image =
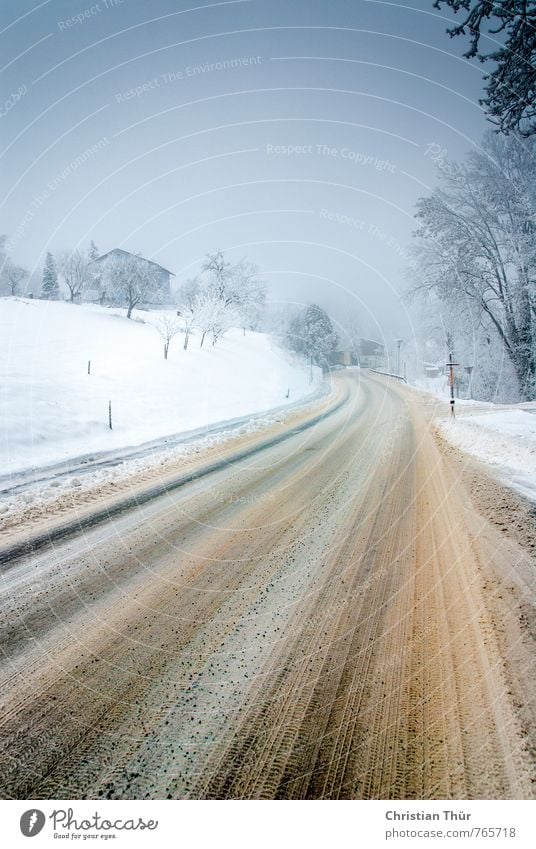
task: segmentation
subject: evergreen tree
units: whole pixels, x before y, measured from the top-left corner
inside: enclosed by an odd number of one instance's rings
[[[312,357],[315,362],[320,365],[325,365],[326,361],[331,353],[336,350],[338,340],[329,317],[325,311],[314,303],[306,309],[303,313],[293,318],[286,343],[296,351],[303,354],[308,358]]]
[[[109,294],[107,284],[106,276],[103,272],[101,264],[96,262],[100,255],[100,251],[94,241],[91,239],[87,254],[88,261],[87,270],[92,282],[92,288],[98,292],[99,303],[103,305]]]
[[[60,300],[60,293],[55,262],[53,256],[50,252],[47,252],[43,275],[43,279],[41,293],[41,298],[52,300]]]
[[[536,134],[536,106],[534,93],[536,84],[536,0],[479,0],[475,2],[468,0],[435,0],[434,5],[437,10],[444,6],[450,7],[455,14],[462,12],[461,22],[447,30],[451,37],[468,35],[469,47],[464,55],[468,58],[476,58],[483,63],[492,63],[493,67],[486,77],[486,97],[481,101],[493,122],[497,123],[502,133],[517,132],[527,136]],[[499,34],[499,47],[489,52],[480,50],[480,40],[488,34],[492,36]]]

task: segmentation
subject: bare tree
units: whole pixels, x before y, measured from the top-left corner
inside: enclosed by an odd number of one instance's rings
[[[70,300],[72,302],[81,297],[82,292],[87,285],[91,278],[88,269],[88,263],[86,257],[78,250],[72,251],[64,251],[58,257],[57,262],[58,270],[69,290]]]
[[[6,257],[0,270],[1,280],[4,288],[8,291],[10,295],[15,296],[19,294],[22,281],[28,276],[28,271],[20,266],[16,265],[9,257]]]
[[[257,327],[266,305],[266,284],[259,279],[257,266],[245,260],[242,260],[232,267],[232,300],[232,304],[242,321],[244,336],[247,328],[253,330]]]
[[[225,308],[232,308],[235,320],[242,324],[245,333],[246,327],[252,329],[258,324],[266,302],[266,285],[259,280],[258,269],[255,265],[243,259],[234,264],[226,260],[222,251],[208,254],[202,269],[207,278],[205,290],[213,300],[221,302]]]
[[[222,251],[217,251],[212,253],[208,253],[202,268],[203,273],[207,275],[207,280],[206,289],[213,299],[220,301],[226,306],[232,305],[234,298],[232,280],[232,264],[226,261]]]
[[[158,282],[156,273],[150,263],[138,255],[126,254],[122,255],[112,255],[105,262],[105,274],[110,291],[124,303],[127,309],[127,318],[131,318],[133,309],[146,300],[156,287]]]
[[[179,290],[179,311],[184,323],[185,333],[184,348],[187,349],[190,334],[193,327],[198,327],[201,332],[200,346],[203,346],[207,333],[211,334],[213,346],[232,325],[242,326],[245,334],[246,328],[254,329],[258,323],[266,302],[266,286],[259,279],[257,267],[243,259],[234,264],[226,260],[222,251],[217,251],[212,253],[208,253],[202,266],[202,275],[186,281]]]
[[[178,292],[177,301],[181,312],[187,309],[192,310],[194,307],[196,299],[201,292],[202,286],[200,279],[198,276],[188,279],[181,285]]]
[[[196,325],[196,305],[194,301],[193,307],[184,307],[179,311],[182,322],[182,328],[185,334],[183,348],[187,351],[190,336]]]
[[[155,321],[153,325],[164,342],[164,359],[167,360],[171,341],[182,329],[181,324],[177,317],[173,315],[167,314],[158,317]]]
[[[200,278],[196,276],[187,280],[180,286],[178,294],[178,312],[183,322],[183,327],[185,334],[183,348],[187,351],[190,336],[196,324],[196,313],[197,303],[202,291],[202,284]]]

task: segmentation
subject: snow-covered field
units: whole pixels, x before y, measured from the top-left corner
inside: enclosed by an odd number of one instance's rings
[[[309,383],[309,372],[303,363],[276,346],[266,334],[232,330],[212,348],[208,337],[201,349],[199,335],[193,334],[187,351],[183,351],[183,333],[172,339],[168,361],[163,358],[163,341],[152,324],[159,313],[135,311],[133,320],[127,320],[123,311],[94,306],[11,298],[0,298],[0,374],[1,400],[0,475],[11,474],[85,455],[136,446],[151,440],[272,409],[300,400],[315,390],[321,382],[320,370],[315,370],[314,384]],[[112,431],[108,424],[108,401],[112,401]]]

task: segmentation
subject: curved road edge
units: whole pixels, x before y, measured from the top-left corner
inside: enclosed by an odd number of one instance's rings
[[[347,401],[349,396],[347,388],[343,390],[335,377],[328,394],[318,397],[318,404],[311,401],[291,407],[292,415],[282,423],[284,431],[266,437],[266,429],[259,430],[247,438],[247,447],[232,451],[230,439],[223,445],[218,457],[211,462],[197,462],[191,470],[166,476],[156,483],[143,486],[130,493],[106,502],[106,506],[94,508],[82,513],[74,507],[71,511],[72,517],[59,522],[50,521],[41,529],[25,534],[7,532],[8,543],[0,546],[0,572],[5,572],[17,559],[106,521],[194,481],[219,471],[230,464],[239,462],[278,444],[299,432],[307,430],[338,411]],[[211,455],[211,448],[205,453]]]

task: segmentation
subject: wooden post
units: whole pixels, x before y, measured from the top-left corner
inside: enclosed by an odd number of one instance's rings
[[[453,361],[452,353],[450,350],[449,355],[449,362],[446,364],[449,369],[450,400],[451,417],[455,419],[455,396],[454,392],[455,388],[454,383],[454,367],[461,365]]]
[[[87,373],[89,376],[91,373],[91,360],[88,360]]]
[[[112,430],[112,410],[111,399],[109,402],[108,409],[108,413],[109,429]]]

